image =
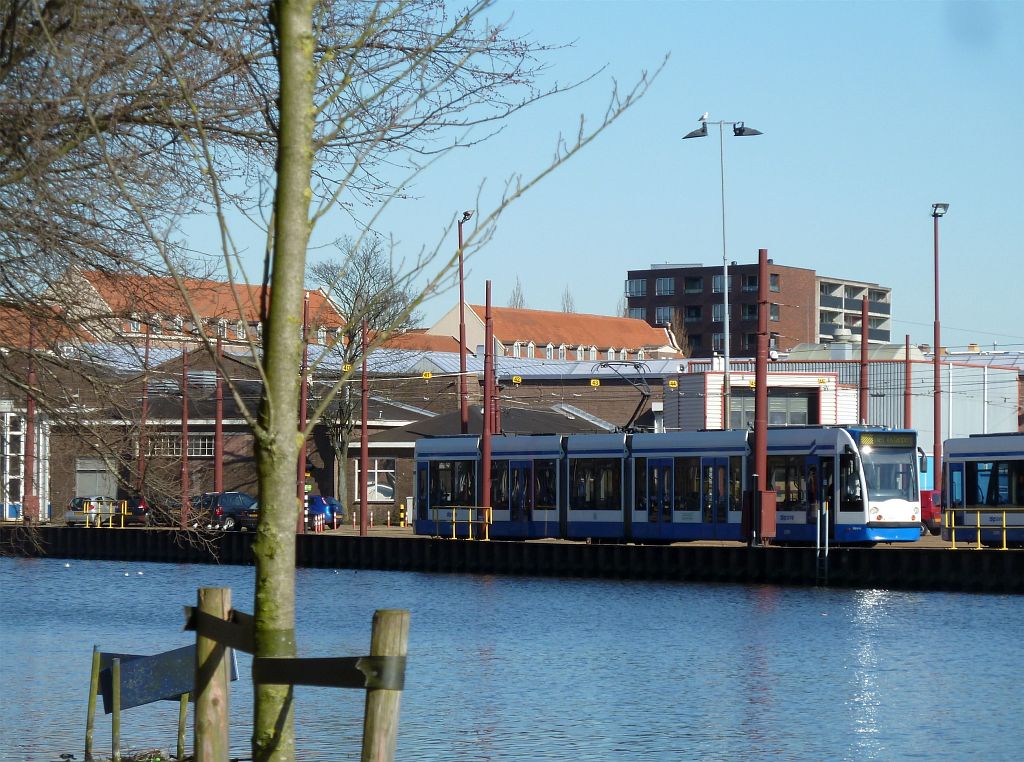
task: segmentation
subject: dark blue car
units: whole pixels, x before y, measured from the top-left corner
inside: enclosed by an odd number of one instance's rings
[[[343,510],[336,498],[317,495],[311,495],[307,501],[306,518],[307,527],[312,527],[316,516],[323,516],[325,528],[332,528],[336,521],[338,525],[343,524]]]

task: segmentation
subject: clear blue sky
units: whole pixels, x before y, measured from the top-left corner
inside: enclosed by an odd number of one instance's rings
[[[1024,2],[548,2],[499,0],[489,17],[512,16],[513,29],[549,43],[575,41],[573,47],[550,56],[550,80],[569,81],[607,65],[593,83],[518,115],[505,132],[485,145],[440,161],[415,182],[415,200],[397,202],[382,216],[378,228],[395,236],[407,257],[434,243],[455,212],[473,207],[480,184],[485,183],[483,208],[496,198],[508,174],[535,171],[551,157],[558,133],[574,134],[580,113],[599,120],[614,76],[624,88],[671,53],[667,66],[647,96],[613,127],[502,217],[493,241],[468,264],[467,299],[482,304],[485,279],[492,279],[495,305],[505,305],[518,274],[529,307],[558,310],[565,285],[570,285],[578,312],[613,314],[622,294],[625,272],[659,262],[722,263],[718,132],[702,140],[681,141],[705,110],[712,120],[744,120],[764,136],[725,139],[728,259],[753,263],[761,246],[780,264],[813,268],[820,274],[876,282],[893,288],[893,341],[932,342],[933,298],[931,203],[942,201],[952,206],[941,224],[942,342],[954,347],[972,342],[1024,349],[1024,213]],[[453,305],[457,291],[431,301],[424,314],[430,323]]]

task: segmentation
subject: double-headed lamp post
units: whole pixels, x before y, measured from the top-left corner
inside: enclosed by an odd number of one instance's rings
[[[720,143],[720,157],[723,269],[724,344],[723,407],[723,430],[731,427],[730,342],[729,284],[726,236],[725,180],[724,169],[724,125],[732,126],[734,136],[740,137],[764,134],[756,129],[746,127],[743,121],[709,121],[706,111],[700,118],[701,127],[684,135],[683,139],[706,137],[708,133],[708,124],[715,124],[719,125]]]
[[[458,225],[459,304],[460,318],[459,328],[460,364],[459,390],[461,434],[468,434],[468,398],[467,365],[467,345],[465,315],[464,265],[463,260],[463,226],[473,215],[473,211],[464,211]]]
[[[933,447],[934,489],[942,489],[942,463],[941,396],[940,318],[939,301],[939,219],[947,213],[949,207],[949,203],[936,203],[932,205],[934,254],[934,334],[933,361],[934,390],[933,395],[933,416],[934,442]]]

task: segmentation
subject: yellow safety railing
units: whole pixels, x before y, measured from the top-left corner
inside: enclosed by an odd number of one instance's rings
[[[83,506],[83,511],[85,515],[85,527],[103,527],[105,519],[107,528],[125,528],[125,518],[128,514],[127,501],[116,502],[112,501],[86,501]],[[95,516],[92,515],[92,509],[95,505],[96,511]]]
[[[440,526],[439,511],[446,510],[451,510],[451,539],[458,539],[457,526],[464,524],[467,528],[467,539],[489,541],[489,529],[493,521],[493,509],[489,507],[485,508],[477,506],[450,506],[438,507],[434,506],[432,510],[434,523],[436,528]],[[473,526],[482,526],[482,537],[480,532],[474,537]],[[467,518],[459,520],[459,511],[465,511]]]
[[[950,549],[954,550],[958,549],[956,538],[956,529],[976,531],[976,543],[972,545],[969,541],[963,546],[975,549],[982,549],[982,529],[997,530],[1001,532],[1002,544],[998,549],[1007,551],[1007,529],[1024,529],[1024,524],[1007,525],[1007,514],[1015,514],[1024,515],[1024,507],[972,506],[963,507],[957,506],[943,510],[942,519],[944,528],[948,529],[951,543]],[[997,526],[990,524],[982,525],[982,514],[1001,514],[1001,523]],[[964,523],[958,526],[955,522],[957,512],[965,513]],[[971,523],[967,514],[974,514],[974,524]]]

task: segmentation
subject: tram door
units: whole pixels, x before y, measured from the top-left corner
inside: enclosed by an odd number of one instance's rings
[[[804,464],[803,487],[803,500],[807,507],[805,520],[808,524],[816,527],[822,499],[821,484],[821,465],[819,457],[806,457]]]
[[[429,512],[429,464],[425,462],[416,463],[417,481],[416,520],[423,521],[428,520]]]
[[[671,458],[650,458],[648,462],[648,513],[647,520],[651,526],[653,538],[670,537],[669,526],[672,521],[673,489],[673,462]]]
[[[704,536],[714,539],[728,538],[728,515],[730,508],[729,483],[729,458],[702,458],[703,504],[703,521],[705,525]]]
[[[529,461],[511,461],[509,465],[509,498],[510,522],[515,525],[521,525],[525,533],[527,523],[531,520],[534,506],[533,480],[533,463]]]

